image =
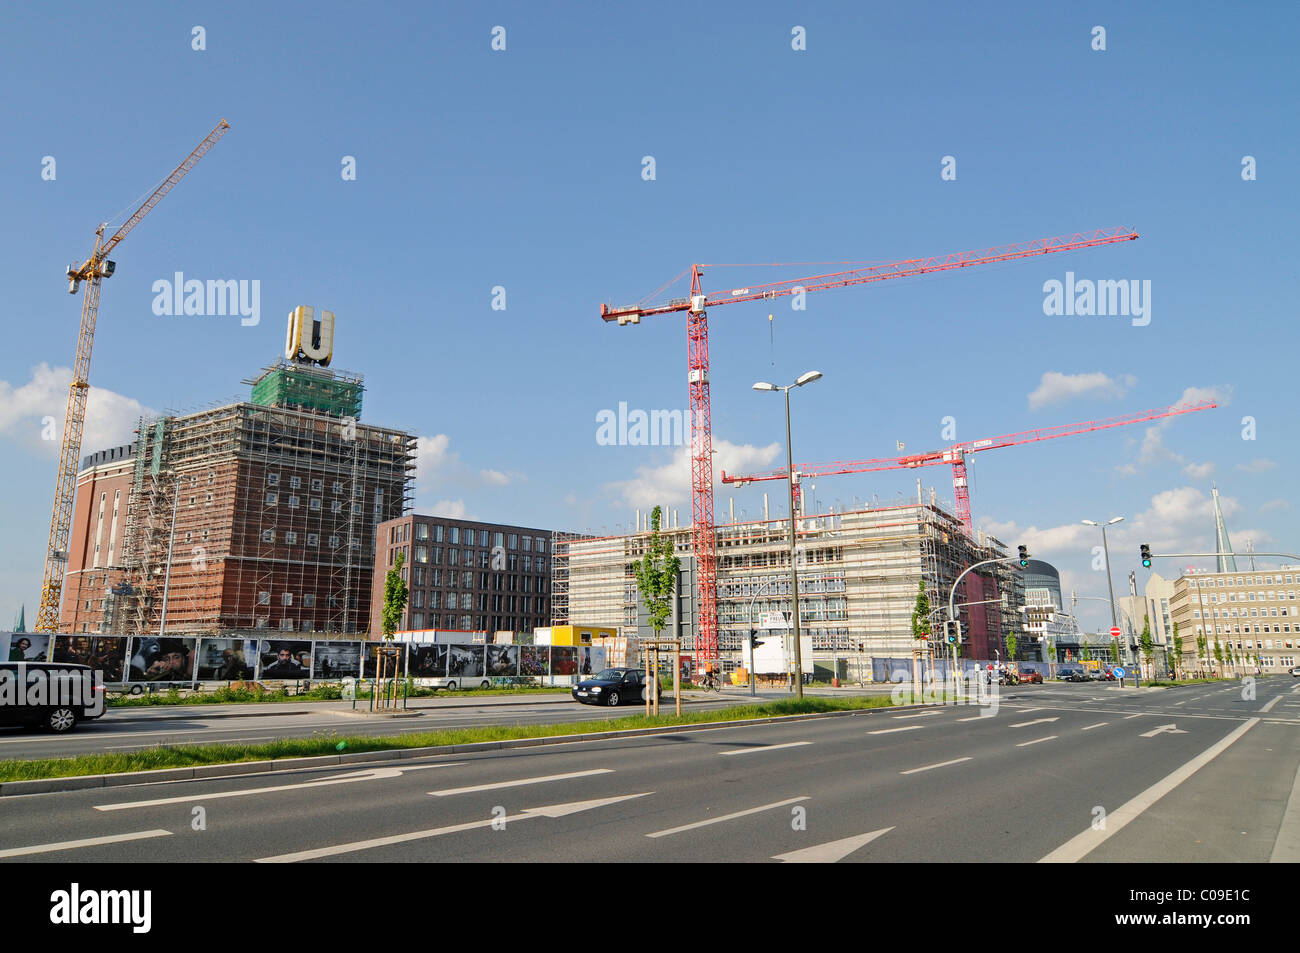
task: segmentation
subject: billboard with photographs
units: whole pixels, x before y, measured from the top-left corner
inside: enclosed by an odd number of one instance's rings
[[[539,645],[526,645],[520,647],[520,675],[539,677],[549,675],[549,646]]]
[[[351,641],[314,641],[313,646],[313,672],[315,679],[330,680],[358,677],[360,673],[362,643]]]
[[[190,682],[195,681],[194,674],[197,638],[192,637],[132,637],[130,642],[127,681],[132,682]]]
[[[578,674],[582,677],[589,677],[602,671],[607,667],[607,649],[602,646],[583,646],[578,649]]]
[[[407,644],[398,642],[371,642],[360,643],[363,653],[363,678],[377,678],[377,654],[383,652],[387,659],[385,667],[385,678],[406,673],[408,663],[406,656]]]
[[[292,680],[310,678],[311,674],[312,645],[311,641],[270,639],[261,639],[259,647],[259,678]]]
[[[417,678],[438,678],[445,677],[447,673],[449,646],[445,644],[429,643],[422,643],[409,645],[410,661],[410,674]]]
[[[448,677],[473,678],[482,677],[484,673],[484,646],[460,645],[449,645]]]
[[[254,679],[258,658],[258,641],[253,639],[215,638],[203,638],[199,640],[197,671],[197,678],[201,680],[224,681],[241,681]]]
[[[24,633],[6,633],[0,636],[0,657],[10,661],[42,662],[50,660],[49,656],[50,636],[46,634]]]
[[[120,636],[79,636],[55,635],[54,640],[53,661],[87,665],[101,672],[106,683],[117,683],[123,681],[127,638]]]
[[[492,677],[513,677],[519,675],[519,665],[520,647],[512,645],[487,645],[487,674]]]
[[[577,648],[571,647],[552,647],[551,656],[551,674],[555,676],[569,676],[577,674],[578,667]]]

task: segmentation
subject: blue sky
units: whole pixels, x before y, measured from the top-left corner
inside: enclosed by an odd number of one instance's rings
[[[690,516],[684,449],[597,444],[596,415],[605,408],[685,408],[685,320],[674,314],[623,329],[599,321],[600,302],[634,302],[694,262],[898,260],[1124,224],[1142,239],[1081,253],[811,295],[803,312],[782,301],[715,308],[710,317],[714,438],[721,470],[775,467],[785,456],[779,402],[749,385],[820,369],[826,378],[795,394],[795,459],[809,462],[939,448],[948,415],[960,441],[1212,397],[1221,409],[1168,422],[982,454],[972,467],[975,522],[1057,564],[1082,595],[1105,595],[1104,575],[1089,568],[1095,533],[1077,520],[1127,516],[1111,537],[1117,589],[1136,565],[1136,545],[1212,549],[1209,484],[1218,480],[1237,545],[1294,551],[1299,521],[1293,497],[1296,261],[1296,6],[1258,3],[1247,16],[1212,4],[993,4],[244,4],[32,5],[0,14],[5,140],[0,166],[6,346],[0,354],[0,439],[5,449],[0,621],[37,604],[57,449],[41,437],[41,416],[62,416],[80,309],[61,272],[89,251],[95,226],[143,195],[224,116],[232,130],[116,251],[117,274],[104,285],[92,370],[91,414],[83,453],[127,440],[140,410],[192,409],[248,392],[239,382],[279,354],[287,311],[304,303],[338,314],[335,365],[367,375],[366,419],[422,435],[418,509],[600,533],[628,528],[635,508],[661,502]],[[152,283],[175,274],[260,281],[261,321],[154,315]],[[1044,281],[1078,278],[1151,281],[1151,320],[1044,315]],[[914,473],[827,477],[815,490],[822,506],[915,492]],[[706,290],[817,272],[706,272]],[[718,509],[760,513],[762,489],[718,490]],[[934,467],[921,475],[950,501],[950,473]],[[1254,156],[1257,179],[1242,180],[1242,157]],[[343,156],[356,157],[356,180],[341,177]],[[940,178],[943,156],[956,159],[956,179]],[[491,49],[493,27],[505,27],[506,50]],[[506,289],[506,310],[492,310],[494,286]],[[1106,50],[1091,49],[1096,25],[1106,28]],[[794,27],[806,29],[806,50],[791,49]],[[194,26],[204,27],[206,50],[192,50]]]

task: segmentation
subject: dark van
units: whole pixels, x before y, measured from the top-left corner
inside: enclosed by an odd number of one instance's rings
[[[97,718],[104,714],[106,700],[102,680],[93,679],[94,671],[90,666],[70,663],[0,661],[0,726],[43,727],[58,734],[71,731],[80,721]]]

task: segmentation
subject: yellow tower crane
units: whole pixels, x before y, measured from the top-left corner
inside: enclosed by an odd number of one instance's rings
[[[104,241],[105,223],[98,226],[92,254],[80,265],[67,268],[70,294],[75,294],[81,282],[85,284],[76,357],[66,410],[40,605],[34,631],[53,632],[57,630],[73,511],[77,467],[82,441],[86,402],[89,388],[88,377],[102,279],[112,276],[116,264],[107,257],[125,237],[198,162],[230,128],[225,118],[150,195],[116,232]]]

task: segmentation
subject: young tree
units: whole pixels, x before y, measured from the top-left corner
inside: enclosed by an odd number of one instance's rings
[[[1006,640],[1009,661],[1017,659],[1018,639],[1014,633],[1009,633]]]
[[[1139,638],[1139,642],[1141,654],[1150,672],[1149,678],[1154,682],[1153,656],[1154,657],[1153,643],[1150,630],[1149,616],[1144,616],[1144,628]]]
[[[1232,643],[1228,641],[1225,650],[1226,661],[1234,676],[1236,675],[1236,666],[1237,660],[1233,650]]]
[[[1172,631],[1173,657],[1175,666],[1172,670],[1176,680],[1178,671],[1182,669],[1183,642],[1179,632],[1178,624],[1174,621]]]
[[[1222,668],[1224,657],[1222,644],[1216,639],[1213,649],[1213,655],[1217,663],[1216,675],[1222,676]]]
[[[394,567],[386,573],[384,599],[381,618],[383,635],[388,640],[392,640],[393,634],[401,623],[402,616],[407,604],[409,590],[400,573],[405,560],[405,554],[399,551],[394,560]]]
[[[1112,666],[1118,666],[1120,663],[1120,655],[1119,640],[1113,637],[1110,641],[1110,654]]]
[[[1204,635],[1198,634],[1196,638],[1197,648],[1197,664],[1199,672],[1204,673],[1204,664],[1207,659],[1209,654],[1208,641]]]
[[[650,514],[651,538],[644,556],[635,566],[637,586],[648,613],[648,622],[658,639],[671,614],[673,594],[680,568],[680,560],[675,554],[672,536],[660,536],[662,509],[657,505]],[[657,680],[659,673],[653,673],[653,677]]]
[[[930,618],[931,607],[926,590],[923,578],[919,584],[917,597],[911,619],[911,627],[914,640],[919,640],[930,634],[931,625]]]

